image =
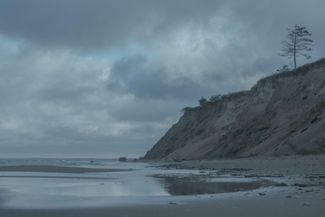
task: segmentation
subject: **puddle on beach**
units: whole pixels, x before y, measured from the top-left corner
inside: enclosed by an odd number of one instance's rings
[[[7,167],[5,171],[0,171],[0,207],[25,208],[44,208],[67,207],[78,207],[110,205],[114,205],[147,201],[151,202],[152,199],[163,198],[173,196],[224,193],[231,192],[246,191],[274,185],[275,183],[267,180],[255,178],[235,177],[226,177],[218,175],[211,176],[203,175],[198,170],[162,169],[149,166],[143,163],[127,163],[119,164],[115,163],[107,163],[97,168],[110,168],[115,169],[110,172],[98,170],[78,174],[72,173],[61,173],[46,171],[39,171],[38,173],[34,167],[32,171],[24,172],[17,170],[9,171]],[[76,168],[72,171],[76,172]]]
[[[275,183],[271,181],[265,180],[238,181],[232,182],[234,181],[215,181],[203,180],[198,178],[188,177],[166,177],[160,179],[161,183],[170,195],[178,196],[179,195],[192,195],[209,194],[226,193],[252,190],[264,187],[267,187],[275,185]]]

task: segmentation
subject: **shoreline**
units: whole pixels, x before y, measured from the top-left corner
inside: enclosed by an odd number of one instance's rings
[[[141,161],[152,165],[168,169],[187,169],[210,170],[232,170],[236,171],[243,173],[248,173],[251,171],[268,174],[277,173],[285,175],[300,174],[302,175],[314,173],[325,173],[325,154],[320,155],[302,155],[284,156],[276,157],[270,156],[266,157],[262,156],[257,157],[237,158],[227,158],[208,160],[190,160],[178,162],[166,161]]]
[[[76,174],[83,173],[91,173],[110,172],[115,172],[130,171],[133,169],[118,169],[98,168],[83,167],[61,166],[41,165],[16,165],[12,166],[0,166],[0,172],[36,172],[57,173],[78,173]]]
[[[102,217],[106,216],[121,217],[194,217],[200,216],[205,217],[227,216],[250,217],[273,217],[277,216],[296,217],[321,217],[325,211],[325,155],[319,155],[315,156],[293,156],[274,158],[256,158],[224,159],[208,161],[188,161],[175,163],[171,162],[148,162],[154,167],[161,167],[167,169],[198,169],[203,176],[212,177],[219,176],[224,177],[262,178],[268,180],[282,180],[285,184],[277,186],[272,186],[253,190],[228,193],[181,196],[151,197],[147,196],[138,198],[132,202],[127,202],[128,198],[107,198],[107,204],[102,204],[99,206],[86,207],[44,208],[32,209],[34,208],[0,208],[0,217],[7,217]],[[93,168],[68,167],[44,166],[10,166],[18,171],[22,169],[36,170],[45,169],[53,171],[65,169],[69,172],[99,171]],[[9,171],[9,166],[3,167],[0,166],[0,172],[1,168]],[[111,169],[98,169],[107,171]]]

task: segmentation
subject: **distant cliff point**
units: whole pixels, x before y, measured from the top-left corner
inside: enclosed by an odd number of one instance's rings
[[[208,159],[231,157],[244,157],[260,155],[279,156],[284,155],[325,153],[325,58],[316,62],[308,64],[294,70],[275,74],[260,80],[250,90],[225,95],[212,102],[209,101],[195,108],[186,108],[183,115],[177,123],[171,127],[165,135],[145,154],[144,159],[153,160],[175,160]]]

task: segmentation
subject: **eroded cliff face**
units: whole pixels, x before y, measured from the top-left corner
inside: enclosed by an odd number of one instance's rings
[[[180,119],[154,146],[143,158],[148,159],[178,160],[201,159],[207,159],[227,157],[244,157],[258,155],[281,155],[325,153],[325,58],[314,63],[306,65],[295,70],[270,76],[261,80],[250,90],[226,95],[214,102],[209,102],[202,106],[194,108],[188,108]]]

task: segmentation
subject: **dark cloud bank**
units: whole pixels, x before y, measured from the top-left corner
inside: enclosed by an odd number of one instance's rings
[[[325,2],[320,0],[307,1],[287,0],[275,2],[270,0],[230,1],[200,0],[157,1],[147,0],[128,1],[86,0],[31,0],[27,1],[5,0],[0,2],[0,140],[1,156],[90,156],[112,157],[122,155],[138,156],[144,153],[180,115],[182,107],[194,105],[199,97],[225,93],[249,88],[258,79],[271,73],[286,61],[277,55],[280,49],[280,42],[285,38],[286,28],[297,23],[305,25],[312,31],[315,44],[313,55],[314,60],[324,56],[325,50],[323,21],[325,17],[323,10]]]

